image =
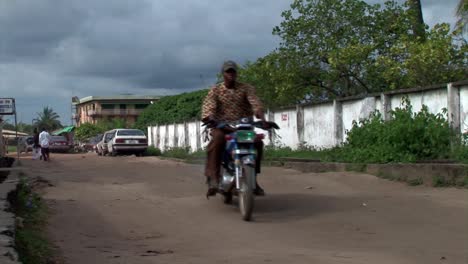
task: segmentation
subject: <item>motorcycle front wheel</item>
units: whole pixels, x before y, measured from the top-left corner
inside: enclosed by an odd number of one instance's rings
[[[255,168],[249,165],[243,165],[242,171],[243,175],[240,179],[239,183],[240,187],[239,194],[239,207],[242,217],[243,221],[250,221],[251,219],[254,206],[254,199],[255,177]]]

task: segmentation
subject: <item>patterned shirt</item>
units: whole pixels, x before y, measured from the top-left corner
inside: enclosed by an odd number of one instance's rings
[[[252,85],[236,82],[233,88],[227,88],[223,83],[219,84],[211,89],[204,101],[202,109],[202,119],[209,117],[211,117],[218,121],[236,121],[244,117],[251,117],[256,113],[263,112],[263,107],[261,102],[255,93],[255,89]]]

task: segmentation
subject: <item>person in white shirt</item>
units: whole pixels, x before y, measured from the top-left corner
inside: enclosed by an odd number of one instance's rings
[[[49,147],[51,139],[51,137],[50,135],[44,127],[39,135],[39,142],[41,147],[41,151],[44,161],[50,161],[50,154]]]

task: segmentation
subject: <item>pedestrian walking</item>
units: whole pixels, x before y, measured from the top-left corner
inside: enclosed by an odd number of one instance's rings
[[[37,128],[34,129],[33,140],[33,155],[32,160],[39,159],[39,158],[42,159],[41,148],[39,140],[39,133]]]
[[[49,144],[50,146],[51,137],[50,135],[44,127],[39,135],[39,140],[41,148],[41,153],[44,161],[50,161],[50,155]]]

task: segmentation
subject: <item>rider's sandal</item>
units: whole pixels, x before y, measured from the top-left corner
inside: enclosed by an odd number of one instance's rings
[[[265,191],[260,187],[258,185],[254,191],[254,195],[259,196],[265,196]]]
[[[206,194],[206,198],[209,199],[210,196],[214,196],[216,195],[218,191],[216,187],[210,187],[207,192]]]
[[[206,194],[207,199],[209,199],[210,196],[215,196],[217,194],[218,190],[218,184],[216,183],[212,183],[210,178],[207,179],[208,190]]]

